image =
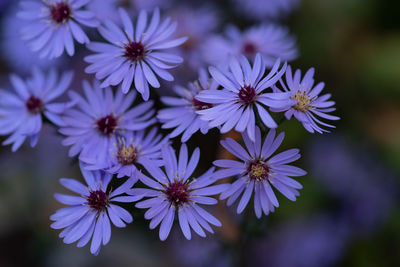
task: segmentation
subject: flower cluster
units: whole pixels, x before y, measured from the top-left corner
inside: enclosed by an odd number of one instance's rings
[[[299,55],[295,39],[284,26],[266,21],[242,31],[231,25],[224,34],[216,34],[220,20],[209,6],[201,8],[199,13],[188,7],[171,13],[183,26],[162,15],[161,11],[146,1],[128,1],[131,5],[124,10],[120,1],[109,0],[103,2],[107,10],[96,9],[103,1],[89,0],[38,0],[22,2],[17,16],[31,23],[21,30],[21,36],[32,50],[45,58],[58,58],[65,52],[75,60],[83,55],[76,63],[79,67],[77,81],[72,84],[72,72],[65,72],[59,77],[54,69],[44,71],[34,66],[32,76],[25,80],[13,73],[9,76],[15,92],[0,90],[0,135],[10,136],[2,143],[16,151],[28,137],[32,147],[37,143],[43,122],[53,125],[64,138],[61,143],[69,148],[69,156],[76,158],[86,185],[73,179],[61,178],[59,183],[78,195],[55,194],[55,199],[68,207],[61,208],[50,217],[52,229],[63,229],[59,235],[66,244],[77,242],[78,248],[90,243],[90,253],[97,255],[102,245],[106,245],[111,239],[111,223],[118,228],[134,221],[130,211],[136,208],[145,209],[144,218],[150,221],[150,230],[159,227],[159,240],[167,240],[176,219],[185,238],[190,240],[193,232],[205,238],[206,232],[214,233],[212,226],[221,227],[222,223],[208,206],[217,204],[219,200],[227,199],[228,206],[240,198],[237,214],[244,210],[253,196],[255,214],[257,218],[274,211],[279,205],[275,192],[279,192],[292,201],[296,200],[302,185],[292,178],[306,175],[305,171],[290,164],[301,157],[298,148],[276,153],[283,141],[284,133],[275,134],[282,119],[294,117],[301,122],[307,131],[322,133],[335,126],[320,121],[317,117],[335,121],[340,118],[327,114],[335,110],[329,94],[320,95],[325,83],[314,84],[314,69],[308,70],[303,78],[299,69],[293,74],[288,63]],[[214,127],[223,135],[233,131],[240,133],[238,140],[230,138],[220,141],[221,146],[239,159],[216,159],[211,168],[200,170],[200,150],[197,146],[190,155],[187,143],[197,131],[205,135]],[[170,92],[163,81],[186,80],[190,67],[181,72],[178,67],[185,59],[196,71],[197,79],[186,86],[175,84]],[[75,54],[74,40],[85,45],[87,49]],[[53,102],[69,88],[67,101]],[[178,155],[172,146],[174,137],[180,141]],[[85,32],[86,26],[96,28],[99,34],[96,39],[96,31]],[[82,77],[86,74],[94,74],[90,83]],[[157,94],[149,94],[157,87]]]

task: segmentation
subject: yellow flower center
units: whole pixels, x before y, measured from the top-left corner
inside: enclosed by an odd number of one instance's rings
[[[298,91],[295,95],[290,98],[297,100],[297,103],[292,107],[295,109],[301,112],[303,112],[308,111],[311,107],[311,100],[309,96],[304,92],[302,92]]]
[[[250,179],[258,181],[266,180],[267,179],[269,175],[269,171],[270,171],[268,166],[265,162],[258,160],[254,160],[256,161],[251,162],[248,167],[247,169]]]
[[[136,148],[131,143],[128,147],[125,143],[120,146],[118,151],[117,156],[119,162],[125,165],[128,165],[133,163],[136,161],[138,154],[138,152]]]

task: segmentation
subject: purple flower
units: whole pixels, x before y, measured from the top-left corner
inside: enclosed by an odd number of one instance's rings
[[[22,41],[19,30],[30,23],[14,16],[18,9],[17,3],[14,3],[5,14],[0,23],[1,25],[1,30],[3,38],[0,39],[2,52],[1,56],[5,61],[9,67],[21,74],[29,74],[32,70],[32,66],[37,66],[43,69],[49,69],[49,67],[56,67],[64,64],[62,57],[53,60],[49,60],[45,58],[39,58],[38,54],[30,50],[27,43],[23,40]],[[17,0],[12,2],[18,2]]]
[[[201,48],[210,35],[217,27],[219,23],[219,17],[217,14],[215,7],[209,6],[203,6],[195,9],[183,6],[173,9],[170,15],[178,24],[177,30],[174,36],[188,36],[189,38],[182,46],[177,49],[180,56],[182,56],[191,68],[196,69],[205,65],[204,57],[201,53]]]
[[[161,147],[169,141],[168,137],[163,138],[161,134],[157,134],[157,128],[153,127],[146,136],[146,130],[120,132],[116,138],[116,143],[112,144],[111,149],[104,162],[95,162],[94,165],[85,166],[86,169],[92,169],[96,170],[101,169],[113,174],[117,174],[117,179],[125,176],[132,177],[137,181],[136,170],[146,161],[150,160],[159,167],[163,164],[160,159],[161,153]]]
[[[69,56],[74,55],[74,39],[79,43],[89,43],[89,39],[81,28],[79,23],[89,27],[98,27],[98,22],[95,18],[94,13],[83,9],[88,0],[46,0],[38,1],[25,1],[21,2],[21,11],[17,14],[21,18],[30,21],[30,24],[22,29],[21,33],[24,40],[27,40],[32,50],[40,52],[40,57],[54,58],[60,56],[65,49]]]
[[[280,153],[271,157],[283,141],[284,133],[282,132],[275,139],[275,130],[271,128],[263,144],[262,143],[260,128],[256,127],[256,135],[255,142],[251,141],[246,132],[242,134],[247,150],[246,150],[231,138],[221,141],[221,145],[230,152],[242,161],[230,160],[218,160],[214,161],[214,165],[225,168],[224,170],[220,170],[215,173],[215,178],[221,178],[233,176],[238,176],[237,180],[225,191],[221,194],[220,199],[224,199],[229,198],[227,204],[230,205],[243,193],[237,208],[237,213],[241,213],[247,205],[254,190],[254,209],[256,215],[259,219],[264,211],[265,216],[274,211],[274,207],[278,207],[279,204],[271,185],[275,188],[290,200],[294,201],[299,194],[296,189],[301,189],[302,185],[288,176],[302,176],[306,174],[304,170],[287,164],[292,162],[300,158],[299,149],[291,149]]]
[[[239,0],[232,0],[232,1],[236,8],[237,12],[245,16],[250,19],[265,20],[266,18],[271,19],[277,19],[284,16],[288,15],[291,11],[298,7],[300,0]]]
[[[73,76],[72,72],[66,72],[59,78],[55,70],[50,70],[47,76],[39,68],[33,68],[32,76],[25,81],[13,74],[10,76],[10,80],[16,92],[16,94],[0,89],[0,135],[9,135],[11,136],[2,143],[6,145],[12,144],[12,151],[16,151],[23,143],[28,136],[30,139],[30,144],[32,147],[36,145],[41,131],[43,120],[42,115],[55,125],[62,126],[63,122],[60,116],[64,112],[71,107],[71,103],[55,103],[54,100],[66,91],[69,86]]]
[[[289,66],[286,71],[286,86],[282,80],[280,82],[284,92],[290,92],[290,98],[297,101],[292,106],[284,108],[277,108],[273,107],[271,110],[275,112],[279,112],[286,111],[285,116],[288,120],[293,116],[302,123],[305,129],[311,133],[317,132],[319,133],[328,132],[330,131],[324,129],[319,126],[320,125],[332,128],[336,127],[321,121],[316,116],[329,120],[339,120],[339,117],[327,114],[328,113],[336,110],[337,109],[332,107],[336,103],[333,101],[328,101],[332,94],[327,94],[320,96],[319,95],[323,89],[325,84],[321,82],[314,86],[314,81],[313,77],[314,73],[314,68],[310,68],[301,81],[301,71],[297,69],[293,77],[292,74],[291,67]],[[274,92],[281,92],[281,90],[274,86]]]
[[[199,235],[203,237],[206,235],[203,228],[213,234],[213,231],[209,224],[217,226],[221,226],[221,222],[208,212],[199,206],[198,204],[212,205],[217,203],[217,200],[208,196],[219,194],[227,188],[227,184],[212,185],[216,180],[214,177],[214,168],[210,168],[207,172],[197,178],[191,177],[198,163],[200,153],[197,147],[188,162],[188,151],[186,145],[182,144],[179,155],[179,160],[177,161],[175,153],[171,146],[167,145],[163,146],[162,151],[162,156],[165,168],[165,172],[150,162],[143,163],[145,168],[154,179],[141,175],[140,180],[151,189],[132,189],[131,194],[143,195],[150,198],[136,204],[136,207],[148,209],[145,214],[146,219],[151,220],[149,229],[153,229],[161,223],[159,234],[160,240],[164,241],[168,236],[172,227],[176,211],[178,216],[179,224],[184,235],[187,239],[191,239],[191,228]]]
[[[158,9],[155,10],[148,26],[147,23],[147,12],[141,11],[138,17],[136,27],[133,27],[132,22],[124,9],[119,9],[119,11],[123,25],[123,31],[111,21],[106,21],[105,25],[99,28],[100,33],[110,44],[95,42],[89,43],[88,48],[96,54],[85,57],[85,61],[91,64],[84,70],[88,73],[96,73],[96,78],[105,80],[101,83],[101,87],[122,84],[121,88],[124,93],[128,92],[134,80],[136,90],[141,93],[144,100],[148,100],[149,96],[149,83],[152,87],[159,88],[160,84],[156,75],[167,81],[171,81],[175,78],[166,70],[172,68],[183,62],[182,58],[162,51],[180,45],[188,39],[186,37],[170,40],[169,38],[173,33],[176,27],[176,23],[170,23],[170,18],[160,21],[160,13]]]
[[[102,244],[106,245],[109,241],[111,237],[111,227],[110,220],[117,227],[121,228],[126,226],[126,223],[130,223],[134,220],[129,212],[114,203],[119,202],[128,203],[136,201],[140,197],[123,195],[130,190],[134,183],[134,179],[129,179],[119,187],[112,191],[107,191],[108,185],[112,178],[112,175],[99,171],[92,172],[81,169],[83,176],[88,186],[85,185],[73,179],[65,178],[61,178],[60,182],[63,186],[80,195],[74,196],[56,193],[54,196],[58,202],[69,206],[55,211],[57,212],[49,217],[53,222],[50,228],[57,229],[64,229],[59,236],[67,245],[78,241],[77,247],[83,247],[91,240],[90,253],[97,255],[99,252]]]
[[[161,97],[161,101],[165,104],[171,106],[170,107],[159,111],[157,117],[163,124],[162,128],[175,128],[170,135],[171,138],[175,137],[183,133],[181,140],[182,142],[186,142],[193,134],[199,130],[204,134],[206,134],[210,128],[207,121],[201,120],[199,115],[195,111],[207,109],[214,105],[200,101],[195,98],[202,90],[216,90],[218,86],[215,80],[210,79],[207,73],[203,68],[199,72],[199,80],[189,84],[186,88],[179,86],[175,86],[174,91],[181,97],[171,97],[167,96]]]
[[[298,51],[295,38],[289,34],[288,30],[286,27],[273,24],[262,24],[262,25],[251,27],[242,33],[239,29],[233,26],[228,27],[225,33],[226,36],[217,35],[209,38],[202,47],[202,52],[203,56],[208,63],[215,65],[224,64],[228,62],[230,55],[238,56],[242,54],[248,58],[253,60],[257,53],[260,53],[263,57],[266,66],[272,67],[278,58],[285,61],[290,61],[298,57]]]
[[[74,92],[70,93],[72,100],[77,103],[77,109],[72,109],[67,112],[63,118],[65,122],[66,126],[58,130],[67,137],[63,140],[62,144],[67,146],[72,145],[68,155],[71,157],[80,153],[79,159],[87,164],[95,164],[98,162],[105,162],[114,144],[116,144],[118,135],[125,131],[141,130],[155,123],[154,112],[152,108],[153,102],[149,101],[130,108],[136,97],[136,91],[125,95],[119,90],[114,96],[111,88],[99,88],[99,82],[95,80],[92,87],[87,81],[83,81],[83,87],[86,98],[86,100]]]
[[[221,133],[226,133],[235,127],[235,130],[242,133],[246,130],[251,140],[255,140],[255,131],[256,117],[255,112],[257,111],[263,123],[270,128],[275,128],[278,126],[265,108],[270,107],[282,108],[290,106],[293,101],[289,98],[289,93],[266,93],[265,90],[273,85],[283,74],[286,68],[286,63],[278,72],[278,69],[281,61],[277,60],[274,66],[265,78],[263,78],[266,68],[263,60],[260,54],[257,54],[253,67],[251,67],[248,60],[243,56],[238,60],[232,57],[229,64],[230,70],[220,70],[214,67],[210,67],[209,70],[212,76],[219,84],[223,86],[223,90],[202,90],[195,98],[202,102],[214,104],[214,107],[197,111],[203,120],[209,121],[210,127],[223,126],[220,129]]]

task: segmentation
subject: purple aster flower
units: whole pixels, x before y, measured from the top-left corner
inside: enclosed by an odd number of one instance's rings
[[[213,234],[213,231],[209,224],[217,226],[221,226],[221,222],[208,212],[199,206],[198,204],[212,205],[217,203],[217,200],[208,196],[219,194],[227,188],[227,184],[212,185],[216,180],[214,177],[214,168],[210,168],[207,172],[197,178],[191,177],[198,163],[200,152],[197,147],[189,160],[186,144],[181,145],[178,162],[175,153],[171,146],[167,145],[163,146],[162,151],[162,156],[165,168],[165,172],[150,162],[144,163],[144,167],[154,178],[154,180],[142,174],[140,178],[143,183],[152,189],[132,189],[131,194],[143,195],[150,198],[136,204],[136,207],[148,209],[145,214],[146,219],[151,220],[149,229],[153,229],[161,223],[159,234],[160,240],[164,241],[168,236],[172,227],[176,211],[178,216],[179,224],[184,235],[187,239],[191,239],[191,228],[199,235],[203,237],[206,235],[203,228]]]
[[[128,203],[136,201],[141,196],[131,196],[125,195],[131,188],[134,183],[134,179],[129,179],[119,187],[112,191],[107,189],[113,175],[98,171],[93,172],[84,170],[81,166],[82,173],[87,185],[87,186],[76,180],[67,178],[61,178],[60,183],[66,188],[80,195],[74,196],[56,193],[54,196],[58,202],[69,206],[55,211],[57,212],[49,217],[53,222],[50,228],[57,229],[61,229],[65,228],[59,235],[67,245],[78,241],[77,247],[83,247],[91,240],[90,252],[96,255],[100,252],[101,245],[105,245],[110,241],[111,235],[111,227],[110,220],[117,227],[121,228],[126,226],[126,223],[130,223],[134,220],[129,212],[114,203],[119,202]]]
[[[288,93],[266,93],[265,90],[273,85],[283,74],[286,68],[286,64],[278,71],[280,63],[278,59],[271,71],[263,79],[266,68],[263,60],[260,54],[257,54],[253,67],[251,67],[248,60],[243,56],[238,60],[232,57],[229,64],[230,70],[220,70],[214,67],[210,67],[209,70],[212,76],[223,87],[222,91],[213,89],[201,91],[196,97],[197,100],[215,105],[207,109],[197,111],[203,120],[209,121],[209,127],[223,126],[220,129],[221,133],[226,133],[235,127],[235,131],[242,132],[247,131],[251,140],[255,140],[255,133],[256,117],[255,112],[257,111],[263,123],[270,128],[276,128],[277,125],[266,109],[266,107],[276,107],[282,108],[290,106],[293,100],[290,100]]]
[[[33,68],[32,76],[25,81],[13,74],[10,76],[10,80],[16,92],[16,94],[4,90],[0,90],[0,135],[11,135],[2,144],[7,145],[12,144],[12,151],[16,151],[29,136],[30,140],[30,144],[33,148],[37,143],[43,123],[42,115],[51,122],[58,126],[64,125],[61,117],[62,113],[71,107],[72,103],[62,103],[54,102],[54,100],[65,92],[69,86],[73,76],[72,72],[66,72],[59,78],[55,70],[50,70],[47,75],[37,68]]]
[[[117,141],[118,135],[123,132],[129,130],[131,131],[144,129],[157,121],[153,117],[155,112],[152,108],[153,102],[149,101],[130,108],[136,97],[136,92],[132,92],[126,95],[122,94],[120,90],[114,95],[111,88],[99,88],[99,82],[95,80],[92,87],[87,81],[83,81],[83,87],[86,98],[86,100],[74,92],[70,93],[72,100],[77,103],[77,108],[69,110],[63,118],[65,122],[66,126],[58,130],[67,137],[63,140],[62,144],[67,146],[71,145],[69,156],[73,156],[80,154],[79,159],[85,163],[94,165],[98,162],[105,162],[113,146]]]
[[[88,73],[96,73],[97,79],[104,79],[100,87],[122,84],[121,88],[124,93],[128,92],[134,80],[134,84],[137,91],[140,92],[144,100],[148,100],[149,96],[149,83],[152,87],[159,88],[160,84],[156,75],[167,81],[171,81],[175,78],[166,70],[174,67],[183,62],[182,58],[162,51],[163,50],[181,45],[187,38],[170,39],[177,25],[176,23],[170,23],[170,18],[160,21],[160,13],[158,9],[155,10],[148,26],[147,23],[147,12],[141,11],[138,17],[136,27],[133,27],[132,22],[124,9],[119,9],[119,11],[123,25],[123,31],[114,23],[110,21],[106,21],[105,25],[99,28],[100,33],[110,44],[95,42],[89,43],[88,48],[97,54],[85,57],[85,61],[91,64],[84,70]]]
[[[289,34],[288,30],[286,27],[273,24],[263,24],[261,25],[252,27],[246,30],[242,33],[237,27],[233,26],[228,27],[225,33],[225,36],[218,35],[210,37],[205,43],[202,49],[202,54],[207,62],[214,65],[225,64],[229,59],[230,55],[238,56],[242,54],[253,61],[256,54],[259,53],[263,56],[266,66],[272,67],[278,58],[285,61],[291,61],[298,57],[298,51],[295,38]]]
[[[144,161],[150,160],[159,167],[163,164],[160,159],[161,153],[161,147],[169,141],[168,136],[164,138],[161,134],[158,134],[157,128],[153,127],[146,136],[146,130],[134,131],[128,131],[119,133],[116,139],[116,143],[112,145],[111,150],[104,162],[97,162],[93,165],[86,166],[85,169],[102,169],[108,172],[115,174],[120,178],[125,176],[130,177],[134,177],[136,183],[137,180],[136,171]]]
[[[94,13],[82,9],[89,0],[38,0],[36,1],[25,1],[21,2],[21,10],[17,15],[23,19],[27,20],[31,23],[22,29],[21,33],[23,39],[28,41],[29,45],[33,51],[38,51],[41,57],[53,58],[58,57],[62,54],[65,48],[68,55],[74,55],[74,39],[79,43],[89,43],[89,39],[82,29],[80,24],[90,27],[98,27],[98,22],[95,18]]]
[[[319,96],[325,85],[322,81],[314,86],[314,81],[313,77],[314,73],[314,68],[310,68],[301,80],[301,71],[298,70],[292,75],[291,67],[289,66],[286,71],[286,86],[282,80],[280,82],[284,92],[290,92],[290,98],[297,101],[292,106],[284,108],[277,108],[273,107],[271,110],[275,112],[281,112],[286,111],[285,116],[288,120],[293,116],[302,123],[305,129],[311,133],[317,132],[319,133],[328,132],[330,131],[324,129],[319,126],[320,125],[332,128],[336,127],[321,121],[316,116],[329,120],[339,120],[339,117],[327,114],[327,113],[337,110],[333,107],[335,103],[334,101],[328,101],[332,94],[327,94]],[[281,90],[274,86],[274,92],[281,92]]]
[[[191,68],[196,69],[205,65],[204,57],[201,53],[201,48],[210,35],[217,27],[219,23],[219,18],[216,11],[216,8],[211,6],[203,6],[198,8],[180,7],[173,9],[170,15],[178,24],[177,30],[174,36],[188,36],[189,38],[182,46],[177,49],[177,51],[185,60]]]
[[[61,57],[54,60],[49,60],[44,58],[40,58],[38,54],[30,50],[26,42],[22,40],[20,35],[19,30],[29,24],[29,22],[20,19],[15,16],[18,9],[17,3],[14,3],[5,14],[4,18],[0,21],[2,36],[0,46],[2,51],[1,56],[5,61],[9,67],[21,74],[29,74],[32,70],[32,66],[37,66],[43,69],[49,69],[49,67],[56,67],[63,64],[63,58]]]
[[[157,117],[163,124],[162,128],[175,128],[170,135],[171,138],[175,137],[183,133],[181,140],[182,142],[186,142],[193,134],[199,130],[204,134],[206,134],[210,128],[207,121],[201,120],[199,115],[195,111],[207,109],[214,105],[200,101],[195,98],[202,90],[216,90],[218,86],[217,82],[209,77],[207,73],[203,68],[199,72],[199,79],[193,83],[189,83],[187,87],[175,86],[174,90],[179,97],[175,97],[165,96],[160,98],[162,102],[170,107],[159,111]]]
[[[237,208],[237,213],[241,213],[247,205],[254,190],[254,208],[256,216],[260,219],[262,212],[266,215],[274,211],[274,207],[278,207],[279,204],[271,185],[275,188],[290,200],[295,201],[299,193],[296,189],[301,189],[302,185],[288,176],[302,176],[306,174],[304,170],[287,164],[292,162],[300,158],[299,149],[291,149],[280,153],[271,157],[283,141],[284,133],[282,132],[275,139],[275,130],[271,129],[262,145],[262,141],[260,129],[256,126],[256,135],[255,142],[251,141],[247,133],[242,134],[247,150],[231,138],[221,141],[221,145],[230,152],[242,161],[230,160],[217,160],[213,162],[215,166],[226,168],[215,173],[215,178],[221,178],[233,176],[238,176],[237,180],[225,191],[221,194],[220,199],[224,199],[229,198],[227,204],[230,205],[235,201],[243,194]]]
[[[291,11],[295,9],[299,6],[300,0],[232,0],[237,12],[245,16],[250,19],[265,20],[266,18],[271,19],[277,19],[284,16],[288,15]]]

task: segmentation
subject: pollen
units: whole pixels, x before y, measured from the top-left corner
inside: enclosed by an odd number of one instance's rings
[[[311,100],[309,96],[304,92],[301,92],[299,91],[291,98],[297,100],[297,103],[292,107],[295,109],[301,112],[305,112],[309,110],[311,107]]]
[[[258,181],[262,181],[268,179],[270,170],[267,164],[264,162],[260,160],[257,160],[250,163],[247,169],[248,174],[250,179],[253,180]]]
[[[119,162],[124,165],[128,165],[133,163],[137,160],[138,154],[138,149],[131,143],[130,145],[126,145],[124,141],[123,143],[119,148],[117,153],[117,157],[118,161]]]

